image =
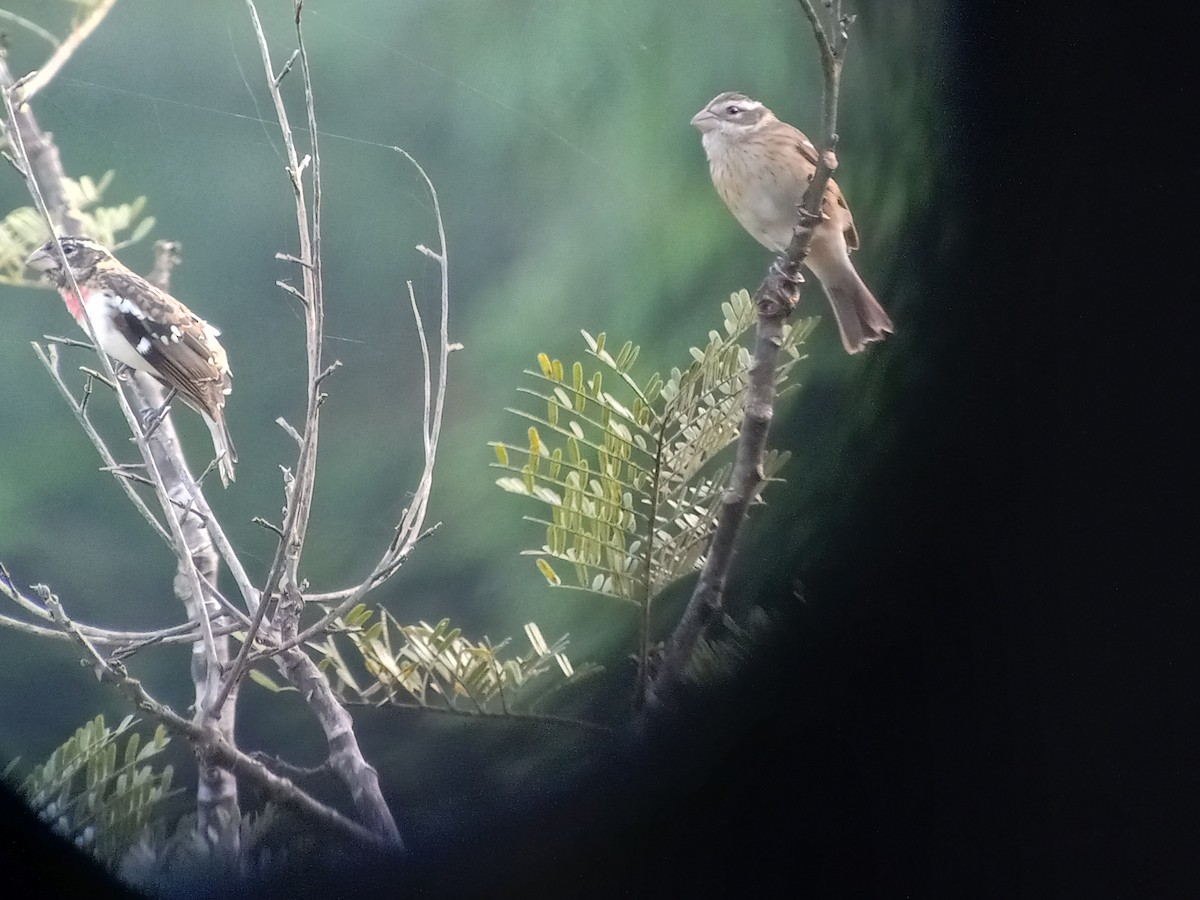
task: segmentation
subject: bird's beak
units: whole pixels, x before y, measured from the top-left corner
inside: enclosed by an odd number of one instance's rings
[[[692,117],[691,124],[696,128],[703,133],[713,130],[716,127],[717,117],[711,112],[706,107]]]
[[[46,272],[58,267],[59,261],[57,255],[52,247],[43,246],[31,254],[25,261],[26,266],[40,272]]]

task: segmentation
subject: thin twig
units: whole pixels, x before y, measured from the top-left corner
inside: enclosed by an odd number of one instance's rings
[[[303,438],[297,430],[281,416],[276,418],[275,422],[300,446],[303,442]]]
[[[300,54],[299,49],[295,49],[279,72],[272,80],[272,84],[277,88],[280,84],[285,76],[289,73]]]
[[[285,281],[279,280],[275,282],[276,286],[296,297],[306,308],[309,302],[308,298],[303,292]]]
[[[86,413],[86,393],[84,401],[77,401],[65,383],[58,369],[57,354],[52,354],[35,342],[31,342],[35,353],[49,373],[55,385],[71,409],[78,423],[99,453],[104,463],[104,470],[116,473],[125,466],[118,463],[102,437],[92,424]],[[117,481],[134,507],[169,547],[171,544],[171,536],[126,478],[118,477]]]
[[[83,348],[91,351],[95,351],[94,345],[88,342],[66,337],[51,335],[43,335],[43,339],[51,343],[65,346]]]
[[[51,33],[35,23],[15,13],[0,9],[0,18],[4,18],[14,22],[39,37],[46,41],[56,48],[61,47],[61,41]]]
[[[80,46],[100,24],[115,4],[116,0],[103,0],[83,22],[76,26],[69,37],[58,45],[49,60],[30,78],[23,83],[20,97],[18,102],[20,106],[27,103],[52,80]]]
[[[76,621],[75,626],[97,644],[107,646],[122,647],[145,643],[193,643],[199,639],[196,622],[191,621],[150,631],[125,631],[103,628]],[[53,618],[49,611],[17,589],[6,569],[0,563],[0,593],[30,614],[43,621],[52,622]],[[14,627],[22,626],[38,629],[44,627],[3,617],[4,624]],[[66,637],[61,631],[54,630],[49,633],[36,632],[41,636],[59,639]],[[241,625],[223,626],[223,633],[230,633]]]
[[[249,755],[257,761],[262,763],[272,770],[279,772],[292,779],[305,778],[310,778],[330,771],[330,765],[328,759],[316,766],[306,767],[295,765],[275,755],[260,751],[253,751]]]
[[[281,527],[275,525],[264,518],[255,515],[251,520],[251,524],[256,524],[272,532],[281,539],[285,536]]]
[[[90,381],[94,380],[99,382],[115,392],[118,390],[115,381],[111,379],[107,376],[87,366],[78,366],[79,370],[89,377],[89,382],[88,390],[90,394]]]

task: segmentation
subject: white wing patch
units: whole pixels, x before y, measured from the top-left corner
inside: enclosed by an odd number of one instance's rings
[[[83,305],[94,334],[101,348],[111,357],[133,368],[152,374],[155,372],[142,355],[150,346],[148,337],[141,338],[136,346],[127,340],[114,324],[112,310],[121,310],[144,320],[143,315],[125,299],[106,291],[85,291]]]
[[[126,298],[122,297],[118,297],[108,292],[102,292],[109,303],[114,305],[120,312],[131,315],[140,320],[144,320],[146,317],[145,313],[137,306]]]

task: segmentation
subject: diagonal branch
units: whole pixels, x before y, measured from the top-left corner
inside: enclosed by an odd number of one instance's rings
[[[19,102],[23,104],[29,101],[53,79],[78,48],[100,24],[115,4],[116,0],[103,0],[83,22],[74,28],[70,36],[57,47],[48,61],[31,77],[23,82]]]
[[[840,0],[830,3],[833,34],[831,38],[810,0],[800,0],[818,45],[824,79],[820,160],[799,209],[800,222],[786,251],[775,262],[754,297],[758,312],[755,346],[750,369],[745,411],[729,488],[725,494],[703,570],[681,618],[668,639],[657,674],[647,684],[637,726],[645,728],[649,716],[669,706],[681,685],[688,662],[708,626],[718,618],[724,606],[726,584],[737,542],[749,505],[755,500],[765,481],[763,468],[767,437],[774,410],[776,361],[784,338],[784,323],[793,306],[794,285],[799,282],[799,269],[808,252],[816,225],[821,221],[821,204],[830,178],[837,164],[834,152],[841,67],[851,20],[841,14]]]
[[[35,353],[49,373],[60,393],[67,402],[80,426],[96,448],[104,463],[104,469],[111,471],[130,501],[155,532],[170,546],[171,537],[128,478],[122,477],[122,468],[110,451],[107,444],[92,423],[86,409],[86,399],[90,392],[90,384],[85,390],[84,400],[78,400],[66,384],[60,371],[58,353],[53,343],[45,347],[35,342],[31,342]]]
[[[0,9],[0,18],[6,19],[25,29],[49,43],[52,47],[57,48],[61,46],[62,42],[52,34],[34,22],[22,16],[4,9]]]

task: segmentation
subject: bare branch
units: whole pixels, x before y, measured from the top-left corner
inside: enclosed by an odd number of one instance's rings
[[[272,799],[363,844],[378,846],[382,843],[379,836],[310,796],[291,781],[273,773],[262,763],[239,750],[215,727],[192,722],[152,698],[138,680],[131,677],[120,663],[110,661],[100,654],[90,640],[78,630],[64,612],[57,598],[43,587],[43,601],[63,630],[73,637],[103,681],[115,685],[140,709],[164,725],[169,731],[187,739],[197,750],[205,764],[232,771],[256,784]]]
[[[308,299],[304,293],[290,284],[281,280],[277,280],[274,284],[281,289],[297,298],[304,306],[308,306]]]
[[[303,438],[296,429],[281,416],[276,418],[275,422],[291,437],[293,438],[298,445],[302,445]]]
[[[428,175],[412,156],[398,146],[392,148],[415,167],[430,193],[438,236],[438,253],[424,248],[425,255],[438,261],[441,273],[439,338],[435,387],[430,384],[432,376],[425,328],[409,286],[409,301],[417,322],[422,348],[425,401],[423,421],[424,466],[412,502],[402,515],[394,537],[370,574],[354,588],[321,597],[340,600],[339,604],[292,639],[283,642],[278,650],[288,650],[314,638],[376,588],[398,571],[417,543],[430,533],[423,528],[433,481],[433,473],[444,413],[449,354],[458,346],[450,341],[448,331],[449,296],[447,243],[438,195]]]
[[[342,364],[340,360],[336,360],[327,367],[317,376],[316,385],[319,387],[321,383],[338,369],[341,368]]]
[[[94,345],[88,342],[62,336],[48,335],[43,334],[43,339],[50,343],[64,346],[81,348],[94,351],[95,349]]]
[[[289,73],[300,54],[299,49],[296,49],[290,56],[278,74],[272,80],[272,84],[277,88],[285,76]]]
[[[13,22],[22,27],[51,44],[51,46],[56,48],[60,47],[62,42],[51,33],[35,23],[17,14],[6,10],[0,9],[0,17]]]
[[[80,46],[100,24],[115,4],[116,0],[103,0],[86,19],[76,27],[66,40],[59,44],[50,59],[30,78],[22,83],[19,101],[21,105],[27,103],[52,80]]]
[[[252,645],[266,621],[266,610],[277,597],[280,604],[278,628],[282,639],[296,640],[295,633],[303,606],[298,568],[309,525],[317,459],[319,412],[324,396],[319,389],[322,381],[336,366],[323,370],[323,297],[321,239],[321,168],[311,73],[301,25],[302,0],[294,2],[297,49],[293,59],[275,76],[266,38],[253,0],[246,0],[286,153],[289,177],[293,188],[303,287],[307,357],[307,410],[295,473],[288,489],[281,538],[263,587],[261,600],[237,658],[226,674],[214,708],[219,709],[224,698],[245,674]],[[351,718],[338,701],[326,676],[297,644],[276,659],[284,675],[301,693],[325,733],[330,750],[330,766],[346,786],[357,809],[377,838],[393,846],[402,846],[401,837],[382,794],[375,770],[367,763],[357,742]],[[296,60],[304,80],[305,108],[312,151],[300,161],[278,82]],[[307,168],[312,187],[312,204],[310,213],[302,180]]]
[[[254,751],[249,755],[255,760],[262,763],[274,771],[281,772],[289,778],[309,778],[330,771],[329,761],[325,760],[317,766],[305,767],[295,765],[273,754],[269,754],[261,751]]]
[[[101,467],[100,471],[108,472],[121,478],[126,479],[135,483],[153,487],[153,483],[151,479],[144,475],[130,470],[134,466],[131,464],[123,464],[115,468]]]
[[[172,270],[181,262],[181,245],[179,241],[159,240],[154,243],[155,259],[154,264],[148,276],[148,280],[160,287],[165,291],[169,290]]]
[[[251,522],[260,526],[272,532],[281,539],[284,537],[284,533],[280,527],[259,516],[252,517]]]
[[[283,524],[284,538],[280,541],[262,592],[265,599],[273,596],[284,582],[284,587],[294,586],[298,579],[296,572],[306,536],[314,487],[320,401],[317,386],[322,367],[323,311],[320,248],[320,162],[309,66],[300,25],[300,4],[296,6],[297,55],[305,84],[305,100],[312,150],[303,163],[299,158],[289,118],[280,92],[265,35],[253,0],[246,0],[285,149],[294,196],[299,249],[298,258],[308,262],[302,269],[308,372],[308,399],[304,432]],[[311,219],[301,174],[311,158],[313,195]],[[240,677],[244,672],[233,670],[226,678]]]
[[[357,810],[373,833],[395,847],[403,849],[403,841],[381,791],[376,770],[365,759],[357,741],[351,716],[338,699],[325,675],[301,648],[294,647],[281,655],[277,661],[283,674],[301,693],[326,735],[329,747],[329,766],[347,787]]]
[[[197,640],[195,621],[151,631],[124,631],[102,628],[75,621],[73,625],[94,642],[101,645],[122,646],[153,642],[172,643],[190,643]],[[0,562],[0,594],[9,599],[34,617],[46,622],[54,621],[52,614],[43,606],[17,589],[9,571]],[[21,630],[56,639],[64,639],[69,637],[59,630],[42,631],[43,626],[33,625],[5,616],[0,618],[0,623]]]

